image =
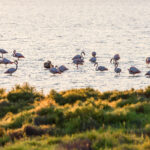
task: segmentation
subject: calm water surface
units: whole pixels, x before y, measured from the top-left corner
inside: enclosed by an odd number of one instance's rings
[[[89,86],[102,91],[117,89],[118,90],[123,90],[131,88],[142,88],[150,84],[150,78],[146,78],[144,75],[146,71],[150,70],[145,64],[145,58],[150,55],[150,0],[54,0],[0,0],[0,48],[6,49],[9,53],[4,57],[14,60],[12,53],[13,49],[15,49],[19,52],[23,53],[26,58],[20,61],[19,62],[19,67],[16,73],[12,76],[5,75],[4,72],[7,68],[1,64],[0,69],[0,86],[9,90],[16,84],[21,84],[24,82],[28,82],[32,85],[45,92],[47,92],[51,89],[62,90],[73,88],[81,88]],[[43,69],[43,61],[51,60],[56,65],[65,64],[70,70],[60,75],[53,75],[47,70]],[[110,59],[115,53],[119,53],[121,57],[120,66],[122,68],[122,72],[120,76],[116,76],[114,72],[114,67],[109,63]],[[103,65],[109,68],[109,71],[104,73],[96,72],[94,65],[89,62],[92,51],[96,51],[99,65]],[[74,55],[79,54],[83,49],[86,53],[85,60],[85,64],[78,69],[73,65],[71,60]],[[133,77],[128,74],[128,69],[132,64],[139,68],[142,72],[138,77]],[[10,65],[7,67],[12,67],[15,65]]]

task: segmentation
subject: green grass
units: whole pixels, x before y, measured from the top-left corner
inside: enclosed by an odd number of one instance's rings
[[[146,150],[150,149],[150,87],[146,87],[145,89],[135,90],[134,89],[123,91],[110,91],[102,93],[102,92],[90,88],[80,89],[75,89],[58,92],[54,90],[51,90],[48,95],[45,95],[26,83],[23,85],[16,85],[11,91],[7,92],[3,89],[0,89],[0,143],[1,149],[19,150],[23,149],[40,149],[44,150],[49,149],[63,150],[68,149],[82,149],[89,150],[87,149],[98,150],[100,149],[105,150],[111,149],[118,150]]]

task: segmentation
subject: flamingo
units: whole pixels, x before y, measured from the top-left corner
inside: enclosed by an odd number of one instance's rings
[[[18,68],[18,61],[17,60],[13,62],[16,64],[16,68],[10,68],[5,72],[3,73],[12,75]]]
[[[72,60],[78,59],[82,59],[84,57],[82,56],[86,54],[83,52],[81,52],[81,55],[77,55],[72,58]]]
[[[53,74],[60,74],[61,73],[56,65],[54,68],[54,65],[51,69],[50,67],[50,72]]]
[[[69,69],[63,65],[62,65],[59,67],[58,68],[60,72],[63,72]]]
[[[4,49],[0,49],[0,54],[1,52],[2,56],[1,58],[3,58],[3,54],[9,53],[5,50]]]
[[[0,62],[1,64],[5,64],[6,67],[8,63],[9,64],[15,63],[11,61],[6,58],[3,58]]]
[[[92,56],[93,56],[89,61],[93,62],[94,64],[96,61],[96,52],[92,52]]]
[[[148,71],[145,75],[150,77],[150,71]]]
[[[120,75],[121,69],[122,68],[118,68],[118,63],[115,63],[115,67],[114,71],[118,74]]]
[[[19,61],[19,58],[26,58],[20,53],[16,53],[16,50],[14,50],[13,53],[13,57],[17,57]]]
[[[48,68],[47,69],[52,67],[52,65],[51,61],[48,61],[44,63],[44,68]]]
[[[96,71],[107,71],[109,69],[103,66],[98,66],[98,63],[97,62],[93,65],[96,66]]]
[[[116,62],[120,59],[120,55],[119,54],[115,54],[113,58],[111,58],[110,63],[114,63]],[[112,62],[112,61],[113,61],[114,62]]]
[[[147,57],[146,59],[146,63],[147,65],[150,64],[150,57]]]
[[[84,61],[84,59],[75,59],[74,58],[73,63],[77,65],[77,69],[78,69],[78,65],[83,65]]]
[[[140,73],[141,73],[141,71],[135,67],[133,66],[128,69],[129,73],[134,75]]]

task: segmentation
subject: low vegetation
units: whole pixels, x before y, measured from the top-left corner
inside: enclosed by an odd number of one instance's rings
[[[150,86],[144,89],[136,90],[133,89],[125,91],[113,91],[101,92],[92,88],[76,89],[58,92],[52,89],[47,96],[27,84],[22,85],[16,85],[11,91],[7,92],[3,89],[0,89],[0,149],[12,150],[16,149],[23,150],[31,149],[54,150],[72,150],[70,149],[79,150],[107,150],[111,149],[116,150],[150,150]]]

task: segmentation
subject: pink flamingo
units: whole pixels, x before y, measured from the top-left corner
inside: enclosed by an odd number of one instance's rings
[[[83,59],[75,59],[74,58],[73,63],[76,64],[78,70],[78,65],[83,65],[84,61]]]
[[[16,50],[14,50],[13,53],[13,57],[17,57],[19,61],[19,58],[26,58],[20,53],[16,53]]]
[[[9,53],[5,50],[4,49],[0,49],[0,53],[2,54],[2,58],[3,58],[3,54]]]
[[[114,71],[118,74],[120,75],[121,71],[121,68],[118,68],[118,63],[115,63],[115,67]]]
[[[110,63],[114,63],[113,64],[119,60],[120,59],[120,55],[119,54],[115,54],[113,58],[111,58]]]
[[[92,61],[90,62],[94,63],[96,62],[96,52],[92,52],[92,56],[94,56],[88,61]]]
[[[133,67],[131,67],[128,69],[129,73],[134,75],[137,74],[141,73],[141,71],[135,67],[131,66]]]
[[[107,71],[109,69],[103,66],[98,66],[98,63],[97,62],[93,65],[96,66],[96,71]]]
[[[6,67],[8,63],[9,64],[15,63],[11,61],[6,58],[3,58],[0,62],[1,64],[5,64]]]
[[[145,75],[150,77],[150,71],[148,71]]]
[[[78,59],[82,59],[85,54],[84,52],[81,52],[81,55],[76,55],[71,59],[73,60]]]
[[[9,74],[12,75],[18,68],[18,62],[17,59],[14,63],[16,64],[16,68],[9,68],[5,73],[5,74]]]

